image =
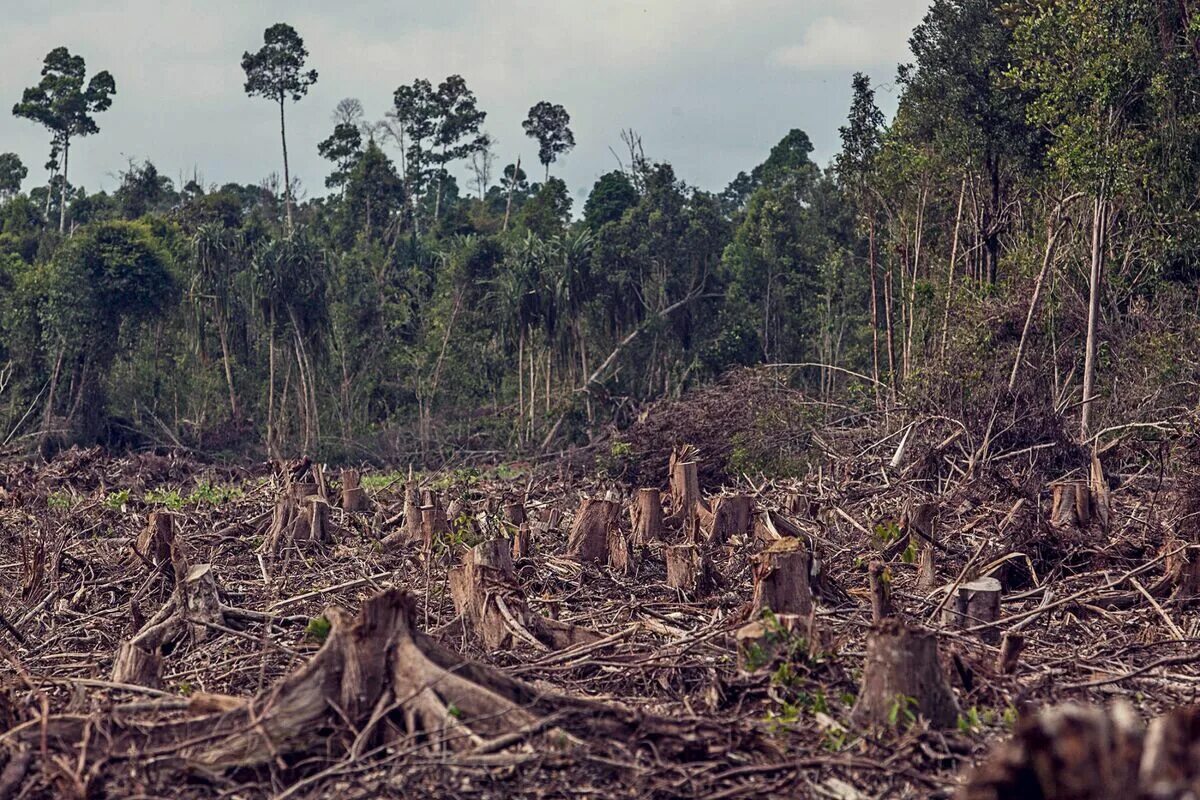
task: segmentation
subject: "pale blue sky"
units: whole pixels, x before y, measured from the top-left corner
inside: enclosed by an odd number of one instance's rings
[[[497,163],[536,163],[536,148],[519,127],[530,105],[542,99],[563,104],[571,114],[578,147],[553,168],[580,198],[597,176],[617,166],[609,147],[621,152],[619,131],[630,126],[641,134],[648,157],[673,162],[681,179],[718,191],[740,170],[753,168],[791,127],[809,133],[824,164],[839,147],[837,131],[848,109],[850,76],[856,69],[869,73],[879,85],[879,104],[889,113],[895,106],[891,85],[897,63],[908,59],[907,38],[927,6],[926,0],[506,0],[444,0],[440,3],[372,0],[234,2],[223,0],[14,0],[7,0],[0,45],[0,152],[17,151],[31,171],[25,188],[43,181],[48,139],[43,129],[6,113],[25,87],[37,82],[44,53],[61,44],[86,58],[89,70],[109,69],[119,88],[112,108],[98,119],[102,132],[72,147],[71,182],[111,190],[129,158],[151,160],[169,177],[199,173],[205,183],[254,182],[281,169],[276,116],[270,103],[243,95],[240,55],[261,45],[262,29],[278,20],[291,23],[304,38],[321,79],[302,102],[288,107],[290,165],[309,193],[321,193],[328,168],[316,153],[316,143],[329,134],[332,107],[344,96],[359,97],[371,118],[387,112],[394,87],[424,76],[436,82],[453,72],[462,74],[488,114],[486,129],[498,140]]]

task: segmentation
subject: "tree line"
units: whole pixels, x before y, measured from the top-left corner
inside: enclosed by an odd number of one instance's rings
[[[991,415],[988,427],[1020,397],[1071,418],[1082,441],[1116,420],[1190,403],[1197,371],[1191,345],[1197,284],[1200,28],[1193,11],[1157,0],[1047,1],[936,0],[910,39],[913,61],[898,68],[899,108],[890,121],[879,110],[870,80],[856,74],[840,151],[827,167],[813,163],[811,140],[798,127],[719,193],[691,186],[664,160],[649,155],[635,130],[622,131],[621,167],[597,179],[579,212],[552,166],[576,145],[567,110],[546,100],[532,105],[522,130],[537,143],[542,180],[531,179],[518,159],[501,167],[480,102],[460,75],[400,85],[383,117],[373,121],[355,98],[339,102],[318,151],[329,163],[325,196],[299,200],[288,163],[286,112],[318,79],[300,35],[285,23],[267,28],[261,48],[244,54],[245,93],[277,104],[283,173],[252,184],[177,185],[149,162],[128,164],[112,194],[72,185],[68,170],[71,141],[94,133],[117,94],[116,80],[104,70],[88,76],[83,58],[57,47],[12,112],[47,128],[51,143],[44,184],[21,192],[28,170],[14,154],[0,154],[0,425],[5,447],[85,441],[165,442],[213,451],[260,439],[271,450],[348,456],[547,449],[631,420],[644,402],[714,380],[737,365],[786,365],[823,414],[925,403]]]

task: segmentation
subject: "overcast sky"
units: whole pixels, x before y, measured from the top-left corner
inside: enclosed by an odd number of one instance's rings
[[[892,113],[895,65],[909,58],[907,38],[924,13],[928,0],[373,0],[254,0],[6,0],[0,36],[0,152],[17,151],[30,170],[25,189],[44,181],[49,135],[37,125],[6,113],[25,87],[37,83],[44,54],[60,44],[86,58],[89,74],[103,68],[114,74],[118,91],[111,109],[99,117],[100,133],[72,145],[70,180],[91,190],[114,188],[129,159],[148,159],[173,179],[197,171],[205,183],[256,182],[281,168],[276,114],[270,102],[243,95],[242,52],[260,47],[264,27],[281,20],[292,24],[303,37],[320,80],[305,99],[288,107],[290,166],[309,194],[321,193],[328,168],[315,147],[330,132],[330,111],[342,97],[359,97],[370,118],[383,117],[396,87],[422,76],[436,83],[450,73],[461,73],[488,114],[485,128],[496,138],[498,164],[511,163],[518,154],[536,176],[536,146],[519,127],[530,105],[544,98],[567,107],[578,146],[553,168],[580,198],[599,175],[618,166],[609,147],[621,152],[619,133],[630,126],[640,133],[649,158],[673,162],[681,179],[718,191],[740,170],[750,170],[793,126],[805,130],[815,144],[817,161],[824,165],[839,147],[837,130],[848,109],[850,76],[859,69],[873,76],[882,109]]]

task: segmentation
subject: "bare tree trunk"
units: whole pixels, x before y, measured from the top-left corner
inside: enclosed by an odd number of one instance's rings
[[[226,329],[226,322],[222,319],[218,319],[218,330],[225,376],[227,382],[232,420],[236,421],[239,415],[231,368],[228,344],[228,335]]]
[[[507,196],[505,212],[502,230],[507,232],[511,213],[513,194],[514,194],[517,178],[520,172],[520,156],[516,161],[513,174],[510,179]]]
[[[280,96],[279,100],[281,136],[284,170],[285,196],[285,205],[287,229],[289,235],[293,229],[292,202],[288,158],[286,140],[284,104],[284,98]]]
[[[1081,413],[1081,439],[1087,441],[1091,424],[1095,375],[1096,332],[1098,323],[1104,250],[1105,206],[1103,186],[1094,203],[1091,251],[1091,264],[1089,284],[1089,302],[1083,384],[1083,395]]]
[[[873,359],[872,366],[872,374],[876,396],[876,404],[879,405],[879,386],[880,370],[879,347],[878,300],[876,250],[875,227],[875,221],[873,216],[869,223],[868,232],[868,255],[870,278],[871,302],[872,350]]]
[[[62,182],[60,188],[60,209],[59,232],[61,234],[65,232],[65,221],[67,198],[68,172],[69,152],[69,136],[64,140],[63,157]]]
[[[274,309],[269,312],[268,336],[269,354],[268,353],[269,370],[268,412],[267,419],[267,445],[268,457],[273,458],[275,453],[274,408],[275,371],[275,353],[273,333],[274,329]]]
[[[953,294],[953,286],[959,240],[959,236],[966,184],[966,176],[962,180],[957,207],[947,282],[939,358],[944,361],[947,347],[949,317]]]

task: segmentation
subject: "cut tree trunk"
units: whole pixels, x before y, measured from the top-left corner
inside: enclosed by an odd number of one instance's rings
[[[869,588],[872,605],[872,622],[877,625],[893,615],[893,610],[891,596],[891,572],[881,560],[875,560],[870,563],[868,570]]]
[[[520,641],[542,650],[560,649],[578,644],[593,642],[601,638],[598,634],[585,628],[541,617],[530,609],[525,595],[517,581],[509,547],[503,539],[495,539],[477,545],[464,553],[461,565],[451,570],[449,578],[451,592],[456,610],[488,649],[508,649]]]
[[[1002,674],[1010,674],[1014,672],[1025,644],[1025,638],[1020,633],[1006,632],[1003,637],[996,663],[996,670]]]
[[[757,556],[753,574],[754,580],[752,607],[752,616],[758,618],[766,608],[776,614],[808,615],[812,609],[812,597],[809,585],[809,558],[801,540],[789,537],[779,539],[770,545]]]
[[[999,620],[1002,589],[1000,581],[990,577],[983,577],[960,585],[953,599],[943,610],[943,624],[950,629],[960,630]],[[997,628],[993,627],[979,631],[980,639],[993,644],[999,640],[1000,634]]]
[[[158,510],[150,513],[146,527],[139,535],[135,543],[136,555],[131,553],[130,566],[135,566],[144,562],[153,568],[169,571],[171,563],[171,548],[175,538],[174,517],[170,512]]]
[[[888,619],[874,627],[867,639],[867,651],[858,698],[851,712],[851,720],[857,725],[890,727],[907,722],[910,714],[923,716],[934,728],[947,728],[956,725],[959,709],[942,669],[938,654],[937,639],[932,632],[907,625],[895,619]]]
[[[528,558],[531,554],[531,531],[528,523],[524,523],[511,534],[511,556],[514,561]]]
[[[1171,599],[1176,602],[1186,604],[1193,603],[1200,595],[1200,548],[1185,547],[1185,541],[1178,539],[1169,539],[1162,547],[1167,554],[1164,563],[1168,585],[1172,588]]]
[[[1081,528],[1086,527],[1091,518],[1091,505],[1089,487],[1086,482],[1062,482],[1052,486],[1052,502],[1051,525],[1060,528]]]
[[[619,526],[614,524],[608,531],[607,545],[608,549],[608,563],[610,568],[618,574],[627,575],[633,572],[636,567],[636,556],[631,537],[621,530]]]
[[[609,532],[617,527],[617,518],[619,511],[619,504],[614,501],[596,498],[585,498],[581,504],[568,538],[566,557],[581,562],[605,563],[608,558],[608,546]]]
[[[698,513],[702,521],[702,528],[706,541],[711,545],[721,545],[727,542],[731,536],[747,536],[752,532],[753,514],[753,499],[747,495],[721,495],[711,504],[711,512],[703,506],[698,506]]]
[[[630,511],[633,531],[633,542],[635,546],[642,547],[653,541],[662,541],[665,537],[663,511],[661,497],[659,490],[655,488],[640,488],[636,495]]]
[[[342,491],[341,496],[343,509],[348,512],[365,512],[370,510],[370,500],[361,484],[360,471],[352,469],[344,469],[341,474]]]
[[[698,514],[700,509],[709,510],[703,499],[699,485],[697,453],[694,447],[687,445],[672,452],[669,464],[670,495],[671,503],[671,520],[683,528],[685,541],[692,541],[698,539]]]
[[[712,591],[716,585],[715,571],[707,555],[699,545],[691,544],[665,546],[664,553],[666,568],[666,583],[671,587],[692,596],[702,596]]]
[[[305,549],[309,546],[322,544],[329,538],[331,525],[328,520],[328,503],[320,493],[317,483],[296,483],[286,485],[275,507],[271,523],[260,551],[278,555],[284,550],[290,548]]]

